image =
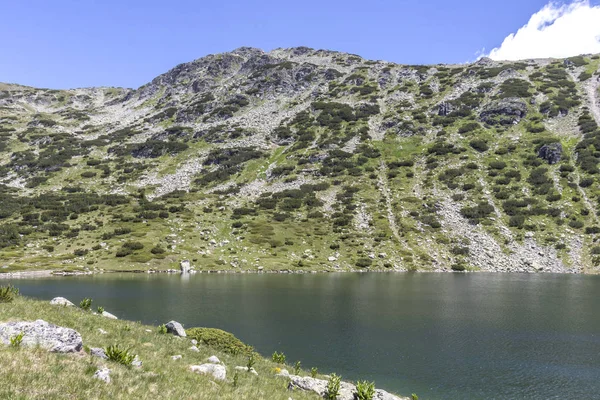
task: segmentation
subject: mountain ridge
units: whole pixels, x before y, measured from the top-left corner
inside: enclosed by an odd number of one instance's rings
[[[4,152],[0,168],[3,201],[19,203],[0,209],[0,228],[5,231],[0,250],[0,260],[8,269],[49,268],[92,270],[173,268],[181,259],[190,259],[199,270],[345,270],[349,269],[598,272],[600,246],[596,250],[597,218],[594,203],[600,194],[595,177],[600,147],[598,91],[598,55],[556,60],[493,61],[485,58],[466,65],[411,66],[364,59],[350,54],[302,47],[267,51],[246,47],[180,64],[137,89],[111,88],[52,90],[0,84],[0,151]],[[72,203],[83,199],[88,203],[73,210]],[[39,199],[54,194],[52,205]],[[97,197],[117,196],[107,202]]]

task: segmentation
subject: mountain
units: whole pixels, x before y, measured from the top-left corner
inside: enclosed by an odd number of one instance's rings
[[[127,270],[161,270],[178,267],[185,258],[198,270],[269,270],[302,271],[363,269],[388,270],[575,272],[595,273],[600,270],[599,175],[600,150],[599,55],[502,63],[483,58],[473,64],[413,66],[366,60],[356,55],[301,47],[267,52],[247,47],[181,64],[136,90],[123,88],[43,89],[0,83],[0,271],[51,269],[74,271]]]

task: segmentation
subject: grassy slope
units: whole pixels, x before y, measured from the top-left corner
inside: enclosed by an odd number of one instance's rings
[[[255,367],[260,376],[240,372],[238,386],[234,387],[232,382],[235,365],[247,365],[245,356],[232,356],[200,344],[200,353],[189,351],[190,341],[170,335],[159,334],[156,327],[148,326],[133,322],[107,319],[79,309],[51,306],[46,302],[19,297],[12,303],[0,303],[0,321],[43,319],[51,323],[75,329],[82,335],[85,347],[105,347],[114,343],[129,348],[144,362],[141,369],[127,368],[118,364],[81,354],[53,354],[41,349],[0,347],[0,363],[2,370],[0,377],[0,399],[28,399],[33,398],[56,399],[140,399],[160,397],[170,399],[287,399],[292,395],[294,399],[317,399],[317,396],[302,392],[290,393],[287,389],[287,380],[274,376],[273,369],[281,366],[258,356]],[[188,370],[189,365],[202,364],[210,355],[216,355],[228,368],[228,378],[226,382],[218,383],[205,376],[194,374]],[[92,377],[97,368],[105,365],[111,369],[111,383],[107,384]],[[171,355],[184,355],[182,360],[172,361]],[[106,330],[108,334],[99,334],[98,328]]]

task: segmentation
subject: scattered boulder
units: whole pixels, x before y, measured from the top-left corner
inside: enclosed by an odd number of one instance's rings
[[[90,348],[90,355],[94,357],[102,358],[103,359],[108,359],[108,357],[105,352],[103,348]]]
[[[509,125],[518,123],[521,119],[525,117],[527,113],[527,104],[522,100],[515,98],[506,98],[504,99],[496,100],[486,104],[480,114],[481,121],[492,125]]]
[[[74,306],[74,304],[67,299],[63,297],[54,297],[50,302],[51,305],[70,306]]]
[[[199,342],[195,339],[192,339],[191,342],[195,347],[198,343]]]
[[[225,366],[216,364],[212,364],[208,363],[210,364],[194,365],[190,366],[190,370],[193,372],[205,375],[211,375],[214,379],[222,381],[226,379],[226,370]]]
[[[171,359],[174,361],[181,359],[182,359],[182,355],[173,355],[172,357],[171,355]]]
[[[22,333],[24,334],[21,344],[27,346],[40,346],[52,352],[65,353],[81,351],[83,344],[81,336],[78,332],[72,329],[54,325],[42,320],[37,320],[33,322],[11,322],[0,324],[0,340],[5,344],[10,344],[10,338]]]
[[[110,319],[119,319],[116,316],[106,311],[104,311],[100,314],[103,316]]]
[[[171,333],[176,336],[185,337],[187,336],[185,331],[182,325],[178,322],[174,321],[170,321],[165,325],[168,333]]]
[[[194,352],[198,352],[200,351],[197,346],[191,346],[189,349],[189,350]]]
[[[287,369],[281,369],[281,371],[280,372],[276,374],[276,376],[289,377],[290,375]]]
[[[543,159],[549,164],[554,164],[558,163],[561,159],[562,153],[562,145],[558,141],[554,143],[546,144],[541,147],[538,152],[538,157]]]
[[[93,378],[95,378],[103,381],[107,383],[111,383],[110,373],[111,371],[107,368],[101,368],[103,369],[99,369],[94,373]]]
[[[207,359],[208,362],[214,364],[220,364],[221,362],[218,357],[217,357],[213,355]]]
[[[191,269],[191,264],[189,260],[182,260],[180,263],[180,268],[182,273],[189,273]]]

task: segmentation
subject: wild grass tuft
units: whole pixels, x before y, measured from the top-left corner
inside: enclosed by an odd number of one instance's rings
[[[131,366],[136,356],[131,353],[129,349],[123,349],[118,345],[111,345],[105,348],[104,350],[109,360],[113,361],[126,366]]]

